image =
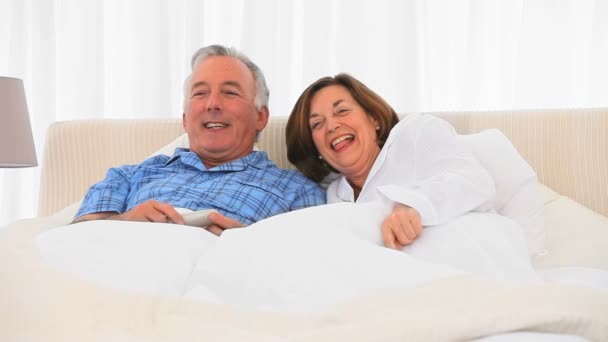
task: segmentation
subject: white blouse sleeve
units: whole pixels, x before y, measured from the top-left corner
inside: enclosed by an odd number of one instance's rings
[[[423,225],[434,225],[443,223],[453,218],[471,211],[487,211],[491,209],[496,195],[495,185],[489,173],[474,157],[471,151],[457,140],[455,130],[447,121],[428,115],[424,115],[416,119],[417,123],[393,133],[399,134],[392,142],[386,157],[388,164],[395,168],[399,164],[407,163],[410,176],[399,179],[399,175],[377,187],[378,191],[390,200],[408,205],[414,208],[420,213]]]

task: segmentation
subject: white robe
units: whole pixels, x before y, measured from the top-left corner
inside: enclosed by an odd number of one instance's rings
[[[328,203],[344,202],[356,202],[365,211],[374,210],[374,214],[385,218],[391,212],[396,202],[408,205],[419,212],[424,231],[415,242],[403,248],[403,252],[417,259],[437,264],[448,265],[467,272],[502,279],[530,281],[539,281],[529,259],[522,229],[517,223],[496,213],[494,206],[496,195],[495,184],[490,174],[477,160],[469,149],[458,139],[454,128],[447,122],[431,115],[410,114],[394,127],[374,164],[358,198],[354,201],[354,192],[344,175],[333,181],[327,189]],[[366,229],[356,234],[381,245],[381,229],[378,225],[370,230]]]
[[[457,140],[455,129],[447,122],[431,115],[410,114],[398,123],[392,130],[385,144],[373,165],[356,202],[361,203],[379,201],[384,203],[385,211],[390,211],[395,202],[407,205],[418,211],[424,226],[441,224],[468,212],[473,211],[485,212],[493,209],[496,192],[493,180],[487,170],[483,168],[468,149]],[[354,202],[354,191],[343,175],[330,184],[327,190],[327,203],[346,202]]]

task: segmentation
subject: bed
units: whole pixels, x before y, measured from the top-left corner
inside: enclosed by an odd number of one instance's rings
[[[147,156],[168,151],[185,143],[180,119],[88,120],[55,123],[48,131],[43,156],[38,217],[15,222],[0,230],[0,341],[194,341],[203,340],[226,341],[318,341],[341,340],[366,341],[435,341],[458,340],[501,341],[608,341],[608,137],[608,108],[531,111],[454,112],[434,113],[452,123],[462,135],[498,128],[535,171],[538,178],[533,190],[541,197],[544,249],[518,264],[507,250],[515,245],[484,246],[480,253],[496,257],[482,266],[491,272],[508,262],[518,276],[487,276],[416,258],[417,254],[386,250],[352,233],[354,227],[368,227],[376,222],[374,208],[353,207],[347,204],[320,206],[277,216],[218,239],[196,228],[165,224],[98,221],[69,225],[87,188],[114,165],[139,162]],[[256,145],[281,167],[289,168],[284,145],[285,117],[273,117]],[[494,171],[499,178],[515,173],[501,165]],[[484,220],[483,214],[468,220]],[[471,221],[462,221],[462,227],[469,227]],[[488,228],[483,234],[495,234]]]

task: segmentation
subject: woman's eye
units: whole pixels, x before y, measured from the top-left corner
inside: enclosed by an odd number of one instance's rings
[[[337,112],[339,114],[346,114],[344,113],[348,112],[348,110],[344,108],[340,109],[338,109]]]
[[[312,122],[310,126],[313,130],[319,127],[320,126],[320,122]]]

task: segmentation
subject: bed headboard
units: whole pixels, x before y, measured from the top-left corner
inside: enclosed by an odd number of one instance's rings
[[[608,114],[608,108],[590,109],[539,110],[452,112],[443,112],[434,114],[450,121],[461,134],[477,132],[487,128],[498,128],[509,138],[536,171],[541,182],[561,194],[569,197],[599,213],[608,216]],[[183,133],[181,118],[163,119],[98,119],[58,122],[51,125],[48,131],[43,154],[38,216],[47,216],[81,199],[90,185],[104,177],[107,169],[112,166],[137,163]],[[259,148],[267,151],[271,159],[281,167],[294,168],[287,162],[285,142],[285,125],[288,117],[278,116],[272,118],[258,141]]]

